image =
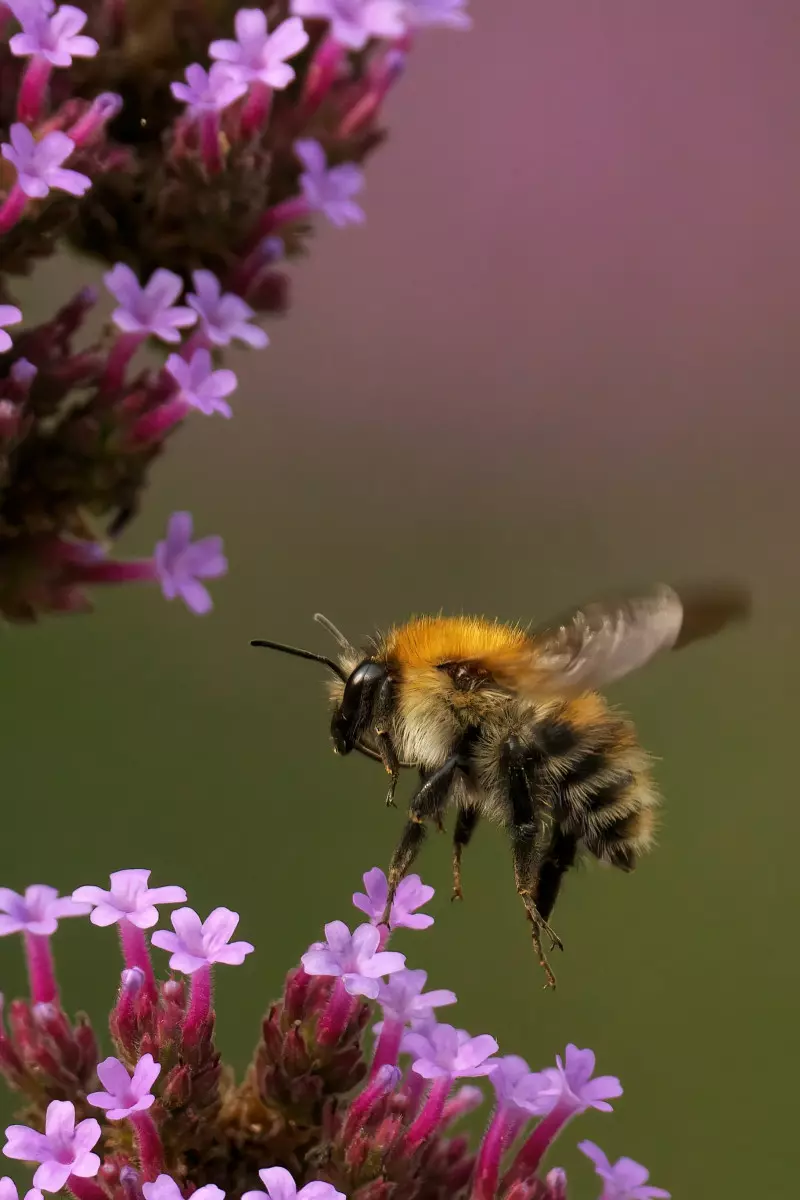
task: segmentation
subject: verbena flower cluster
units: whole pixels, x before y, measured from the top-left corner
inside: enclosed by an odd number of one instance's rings
[[[436,25],[467,29],[466,0],[274,0],[260,7],[237,9],[225,0],[86,0],[83,8],[48,0],[0,0],[0,614],[13,621],[33,621],[42,613],[86,610],[88,584],[143,580],[158,583],[167,598],[180,597],[196,614],[208,611],[212,600],[203,582],[228,569],[219,537],[193,541],[191,516],[175,513],[151,559],[121,563],[107,557],[114,539],[137,512],[151,465],[175,429],[193,413],[230,417],[237,376],[218,361],[232,340],[262,350],[269,340],[253,318],[287,309],[288,279],[281,265],[304,251],[316,216],[339,227],[362,222],[363,161],[384,137],[380,122],[384,99],[404,68],[417,28]],[[44,325],[17,332],[24,317],[11,292],[11,277],[26,274],[62,241],[107,263],[104,285],[118,305],[98,343],[78,348],[74,342],[98,295],[86,288]],[[134,354],[146,341],[175,348],[157,369],[134,368]]]
[[[28,1200],[65,1190],[78,1200],[340,1200],[567,1200],[566,1172],[548,1162],[553,1144],[571,1120],[590,1108],[606,1113],[623,1091],[615,1076],[596,1076],[594,1052],[569,1045],[553,1066],[534,1072],[518,1055],[501,1056],[494,1036],[471,1034],[436,1017],[457,1001],[452,990],[426,989],[426,971],[409,968],[404,955],[388,947],[394,929],[424,929],[433,919],[420,911],[434,892],[411,875],[399,887],[387,927],[379,923],[387,896],[386,877],[375,868],[364,876],[365,891],[352,899],[369,920],[354,929],[333,920],[286,978],[283,996],[267,1010],[252,1063],[241,1082],[221,1063],[214,1039],[216,1016],[212,1003],[212,970],[219,964],[240,965],[254,946],[235,937],[240,916],[221,906],[202,921],[179,886],[151,887],[148,870],[120,870],[111,875],[109,887],[83,886],[64,899],[50,886],[32,885],[22,895],[0,888],[0,935],[21,934],[27,958],[31,999],[13,1001],[0,1032],[0,1068],[9,1085],[25,1099],[19,1122],[7,1128],[4,1155],[36,1165]],[[96,927],[116,925],[125,964],[108,1021],[113,1054],[102,1058],[87,1018],[70,1019],[61,1007],[50,942],[60,919],[88,915]],[[668,1192],[649,1185],[647,1169],[627,1157],[612,1163],[597,1144],[579,1143],[598,1175],[601,1200],[668,1200]],[[487,1078],[495,1097],[493,1109],[476,1152],[455,1127],[485,1100],[476,1079]],[[157,978],[150,947],[168,953],[169,979]],[[182,905],[171,912],[171,929],[152,930],[163,904]],[[0,1200],[19,1200],[9,1177],[0,1180]]]

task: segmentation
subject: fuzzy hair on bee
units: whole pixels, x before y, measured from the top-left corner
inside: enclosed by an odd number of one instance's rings
[[[531,632],[521,627],[476,617],[420,616],[377,637],[363,650],[356,649],[325,617],[316,617],[339,642],[338,661],[273,642],[252,642],[324,663],[330,669],[331,735],[337,754],[358,751],[380,761],[391,778],[386,803],[392,805],[401,768],[417,769],[420,783],[410,800],[406,824],[389,866],[386,921],[397,886],[413,864],[431,822],[441,830],[446,809],[454,807],[453,860],[454,898],[461,898],[461,858],[481,817],[502,825],[510,839],[516,888],[531,926],[533,943],[549,987],[556,983],[541,940],[549,937],[552,949],[564,947],[549,922],[563,879],[581,851],[628,872],[653,844],[659,797],[651,776],[649,754],[640,746],[632,721],[611,707],[598,690],[644,665],[657,654],[712,635],[749,612],[749,598],[739,587],[699,587],[679,592],[664,584],[649,591],[585,606],[563,621]]]

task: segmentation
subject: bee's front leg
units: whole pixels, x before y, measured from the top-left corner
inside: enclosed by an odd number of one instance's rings
[[[386,806],[395,806],[394,796],[400,772],[400,764],[390,734],[385,730],[377,730],[376,735],[377,745],[384,768],[391,777],[390,785],[385,802]]]

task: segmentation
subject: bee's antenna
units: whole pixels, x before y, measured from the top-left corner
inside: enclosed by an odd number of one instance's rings
[[[356,655],[356,650],[346,637],[342,633],[327,617],[320,613],[315,613],[313,619],[330,633],[345,652],[352,655]]]
[[[319,654],[276,642],[264,640],[251,640],[250,645],[254,647],[268,648],[306,659],[322,663],[326,666],[343,682],[347,682],[347,677],[338,665],[330,659]]]

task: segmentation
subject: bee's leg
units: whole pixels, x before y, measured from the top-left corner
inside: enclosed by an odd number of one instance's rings
[[[454,832],[453,843],[453,887],[452,900],[463,899],[463,894],[461,884],[461,859],[464,848],[468,845],[477,823],[479,815],[478,810],[473,807],[459,808]]]
[[[412,818],[407,821],[400,841],[393,854],[388,873],[388,891],[386,905],[380,922],[385,925],[389,925],[390,914],[396,891],[399,884],[409,870],[415,859],[427,832],[425,825],[420,821]]]
[[[551,799],[546,788],[537,789],[535,798],[530,776],[536,770],[530,759],[530,754],[514,736],[505,743],[503,757],[507,768],[508,792],[512,816],[511,835],[516,887],[532,926],[532,939],[540,964],[546,975],[547,986],[555,987],[556,981],[541,942],[542,932],[550,938],[553,949],[563,949],[562,943],[538,908],[541,869],[547,858],[553,838],[554,828]]]
[[[537,906],[541,915],[545,920],[549,920],[565,874],[574,865],[577,849],[577,837],[556,831],[549,853],[540,868]]]
[[[385,770],[391,776],[391,780],[385,803],[389,806],[394,806],[394,796],[400,771],[399,761],[389,729],[395,697],[393,681],[387,677],[380,686],[374,702],[374,721],[378,750]]]

